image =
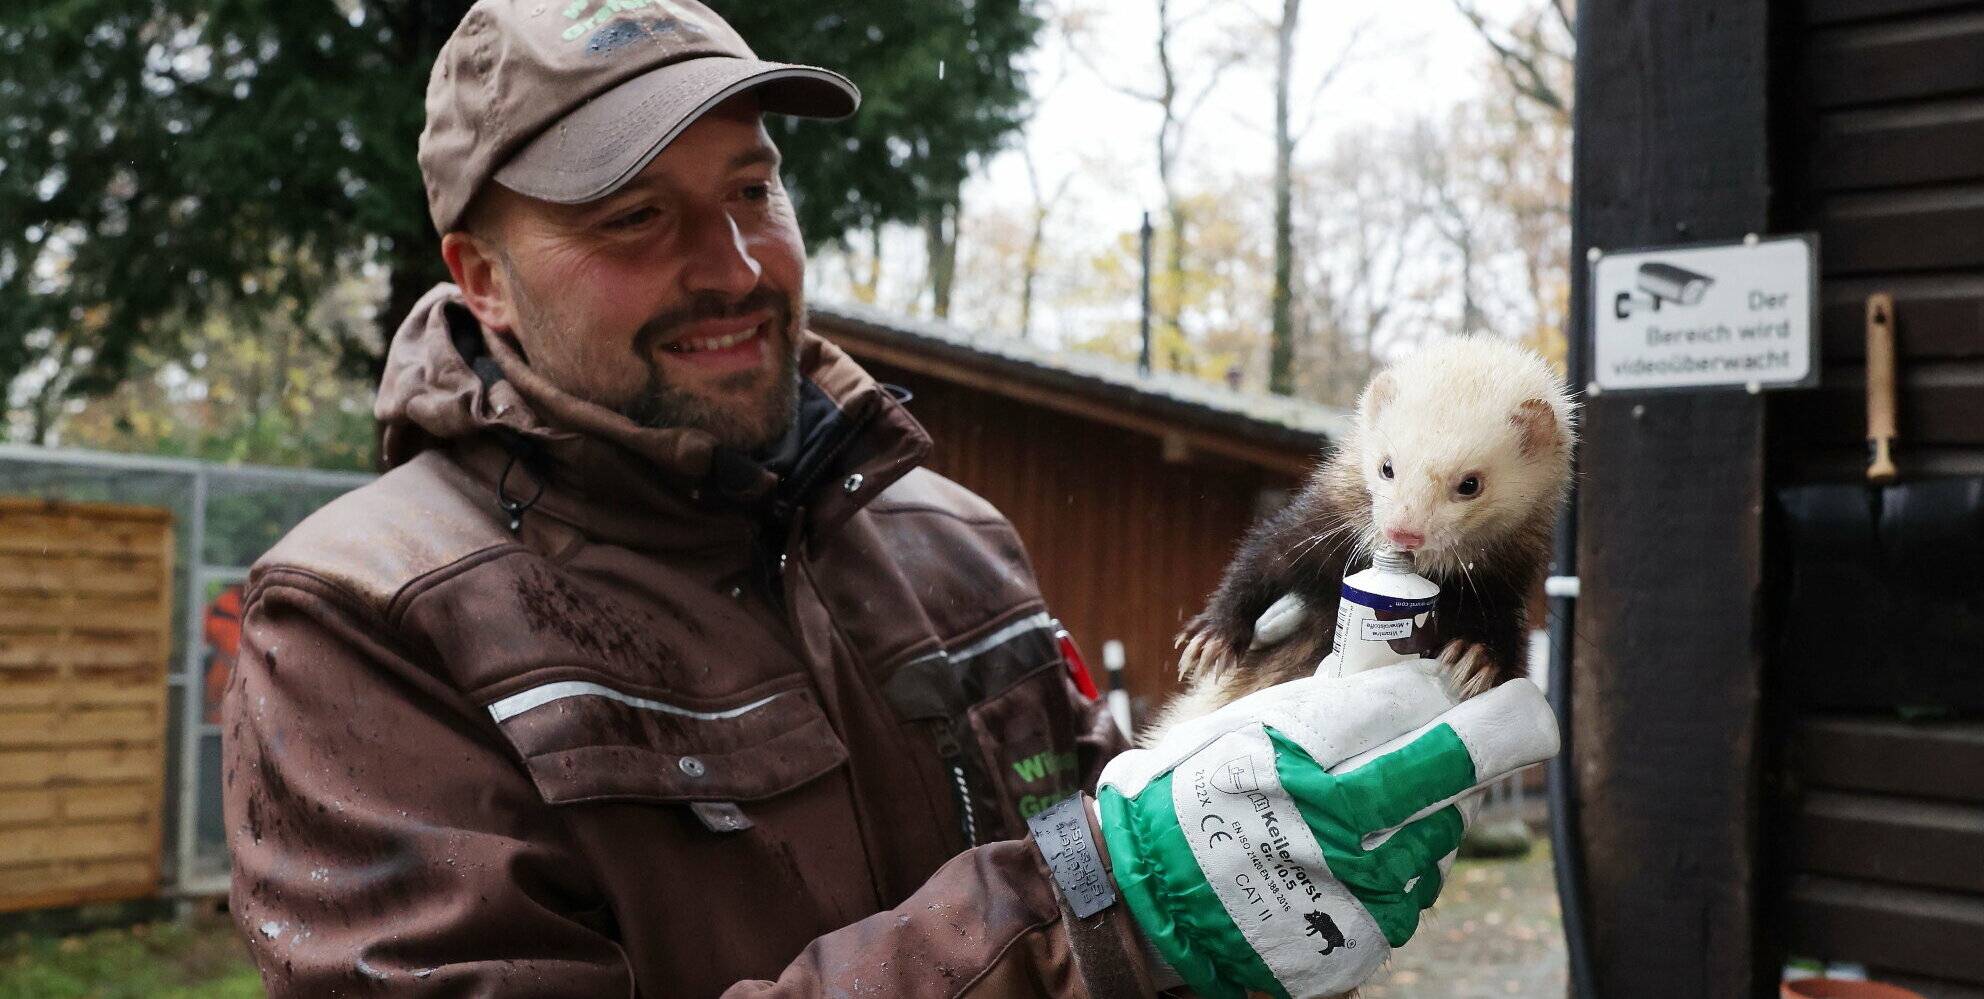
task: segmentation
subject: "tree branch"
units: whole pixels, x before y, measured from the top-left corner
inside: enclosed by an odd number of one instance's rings
[[[1317,107],[1321,96],[1353,60],[1352,56],[1362,38],[1372,28],[1372,21],[1368,19],[1354,27],[1337,55],[1310,93],[1308,100],[1309,112],[1302,126],[1293,132],[1293,143],[1299,145],[1313,127],[1318,119]]]
[[[1542,61],[1558,54],[1549,51],[1542,43],[1540,30],[1532,33],[1529,52],[1518,51],[1515,40],[1501,39],[1470,0],[1452,0],[1455,8],[1473,27],[1477,35],[1491,48],[1504,75],[1519,94],[1529,98],[1561,115],[1568,116],[1571,110],[1569,101],[1552,85],[1542,66]]]
[[[1211,68],[1197,94],[1187,103],[1185,111],[1176,118],[1177,132],[1182,133],[1185,126],[1213,91],[1226,71],[1239,63],[1242,58],[1236,53],[1227,53]],[[1174,146],[1173,155],[1177,152]]]
[[[1100,82],[1108,88],[1131,98],[1150,103],[1160,104],[1164,101],[1161,95],[1122,84],[1116,82],[1096,64],[1084,49],[1078,45],[1074,44],[1071,36],[1069,50]]]

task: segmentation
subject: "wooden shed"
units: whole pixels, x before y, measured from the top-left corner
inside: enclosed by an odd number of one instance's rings
[[[1592,994],[1607,996],[1773,996],[1787,955],[1854,963],[1932,997],[1984,997],[1984,535],[1984,3],[1946,0],[1670,0],[1658,3],[1578,5],[1573,373],[1579,384],[1592,372],[1586,251],[1807,231],[1818,234],[1821,369],[1817,387],[1756,394],[1733,390],[1604,395],[1587,401],[1578,504],[1572,717],[1573,911],[1581,903]],[[1892,295],[1899,375],[1898,487],[1866,486],[1869,296]]]
[[[0,498],[0,912],[150,896],[160,884],[166,737],[166,677],[172,653],[173,539],[170,514],[157,508]]]
[[[1099,675],[1101,643],[1114,639],[1125,643],[1127,688],[1144,708],[1157,705],[1174,688],[1172,640],[1183,621],[1202,606],[1242,535],[1258,514],[1282,503],[1345,423],[1339,411],[1298,400],[1242,393],[1170,373],[1140,374],[1134,366],[1102,357],[1051,351],[1010,336],[979,335],[951,326],[839,305],[811,309],[811,326],[859,360],[877,378],[912,391],[911,409],[937,442],[929,465],[987,498],[1012,520],[1026,545],[1051,609],[1066,624]]]

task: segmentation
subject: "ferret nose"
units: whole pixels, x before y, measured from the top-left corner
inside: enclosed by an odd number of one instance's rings
[[[1423,546],[1425,539],[1423,533],[1406,530],[1394,527],[1384,530],[1385,536],[1394,546],[1403,551],[1414,551]]]

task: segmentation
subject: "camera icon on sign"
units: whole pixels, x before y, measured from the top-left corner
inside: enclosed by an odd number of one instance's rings
[[[1622,291],[1614,299],[1615,318],[1626,319],[1642,306],[1658,312],[1664,303],[1680,306],[1692,306],[1698,304],[1714,281],[1712,277],[1669,264],[1656,262],[1640,265],[1637,276],[1637,291]]]

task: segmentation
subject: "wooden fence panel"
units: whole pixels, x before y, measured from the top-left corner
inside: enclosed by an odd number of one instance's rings
[[[166,680],[172,646],[173,536],[169,513],[159,509],[0,498],[0,912],[139,897],[154,893],[159,882],[166,740]]]

